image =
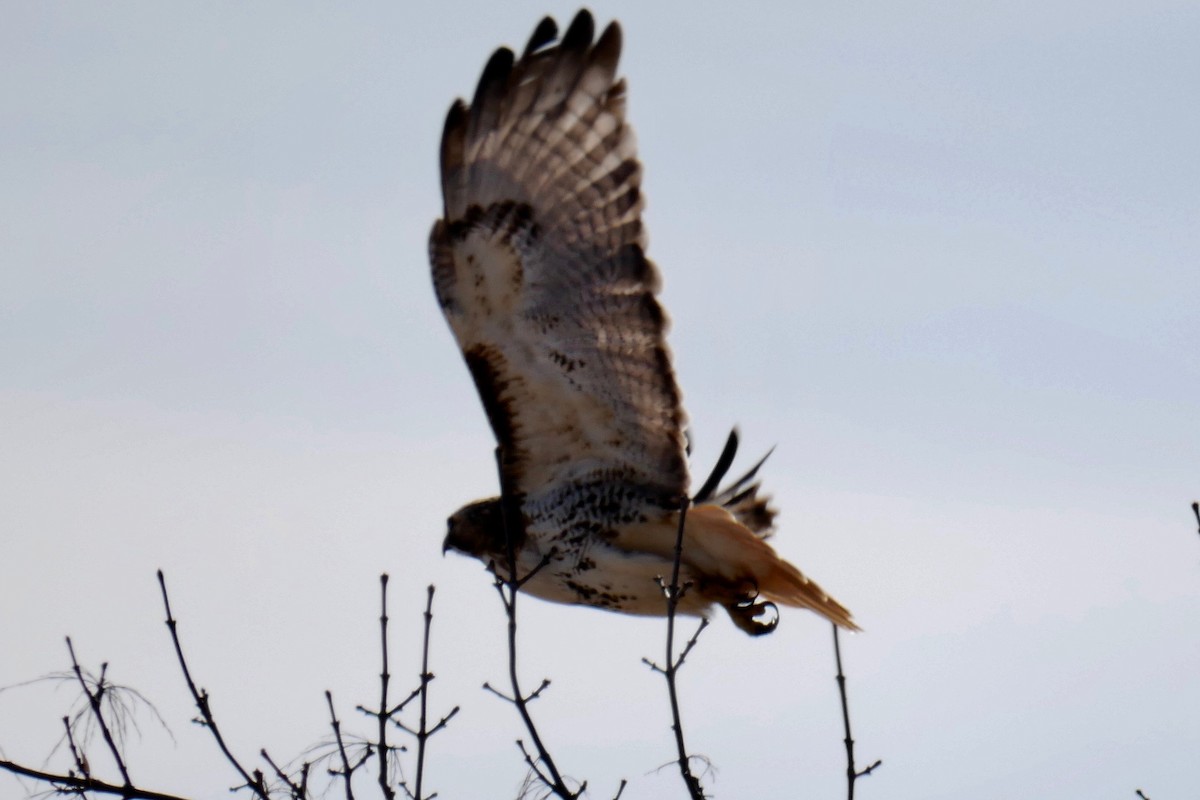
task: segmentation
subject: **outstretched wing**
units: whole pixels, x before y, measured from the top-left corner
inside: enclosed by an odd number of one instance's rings
[[[434,225],[430,243],[433,280],[439,302],[463,352],[503,454],[502,489],[521,498],[527,514],[539,507],[555,516],[570,515],[576,503],[591,509],[590,518],[620,520],[648,504],[675,507],[687,491],[683,411],[664,337],[667,321],[655,297],[659,287],[658,272],[644,254],[639,164],[632,132],[625,122],[625,84],[614,79],[621,46],[620,28],[612,22],[594,44],[592,15],[581,10],[559,43],[553,19],[542,20],[519,60],[507,49],[498,50],[486,66],[471,104],[454,103],[445,122],[441,154],[444,218]]]

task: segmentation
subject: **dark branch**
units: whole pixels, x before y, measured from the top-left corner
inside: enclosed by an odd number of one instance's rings
[[[187,800],[178,796],[139,788],[129,785],[121,786],[104,782],[87,776],[65,775],[58,775],[34,769],[9,761],[0,759],[0,770],[35,779],[53,785],[59,794],[80,794],[86,792],[92,792],[120,797],[124,800]]]
[[[352,786],[352,775],[355,769],[362,764],[369,755],[369,749],[366,756],[356,764],[352,766],[349,760],[342,735],[340,722],[337,718],[332,699],[331,691],[326,690],[325,695],[330,714],[331,724],[337,747],[343,766],[343,770],[329,769],[329,773],[334,776],[341,775],[344,779],[345,792],[346,800],[355,800]]]
[[[662,669],[647,661],[652,668],[664,675],[667,683],[672,717],[672,727],[676,744],[678,766],[691,800],[704,800],[705,796],[699,780],[692,772],[685,744],[677,694],[676,675],[686,656],[695,644],[696,640],[707,624],[707,619],[702,620],[701,624],[678,658],[674,654],[674,632],[678,602],[688,587],[679,583],[686,515],[690,502],[686,496],[681,501],[679,522],[675,544],[671,580],[665,588],[667,610],[666,665]],[[736,449],[736,434],[732,433],[725,450]],[[717,475],[713,472],[718,482],[723,475]]]
[[[309,765],[306,761],[301,768],[301,777],[299,782],[293,781],[276,763],[265,748],[260,751],[261,757],[265,760],[277,777],[287,788],[292,800],[307,800],[307,794],[306,785]]]
[[[380,576],[381,598],[380,632],[381,638],[382,666],[380,675],[381,695],[378,717],[378,737],[377,748],[379,756],[378,782],[385,800],[394,800],[396,793],[390,784],[389,771],[389,749],[387,743],[388,696],[390,676],[388,661],[388,634],[387,594],[388,576],[385,572]]]
[[[852,737],[848,708],[847,694],[845,686],[846,682],[841,663],[839,630],[837,625],[833,624],[833,631],[837,672],[836,679],[838,684],[843,718],[845,736],[844,740],[847,756],[847,772],[848,800],[853,800],[856,780],[870,774],[882,764],[882,760],[877,760],[869,766],[861,771],[857,770],[854,757],[854,741]]]
[[[101,703],[106,689],[106,679],[107,663],[102,664],[99,678],[95,681],[96,687],[94,693],[89,686],[78,663],[70,636],[65,638],[71,661],[73,671],[87,699],[93,715],[101,732],[103,738],[119,770],[125,787],[131,787],[132,783],[126,765],[104,717]]]
[[[424,629],[421,672],[420,677],[420,707],[419,726],[417,734],[417,766],[415,782],[416,787],[415,800],[423,800],[422,790],[426,740],[430,734],[427,728],[427,712],[428,686],[434,676],[429,670],[429,649],[432,618],[432,605],[435,589],[431,584],[427,590],[427,602],[424,614]],[[457,707],[450,714],[457,712]]]
[[[504,527],[508,576],[502,577],[497,569],[497,589],[501,597],[508,620],[509,675],[513,697],[507,697],[486,684],[485,688],[510,702],[516,707],[536,750],[538,758],[534,760],[521,741],[517,742],[531,770],[551,792],[564,800],[573,800],[581,795],[586,785],[585,781],[578,791],[572,791],[566,784],[540,737],[528,709],[528,701],[537,697],[550,683],[544,680],[539,689],[529,696],[521,691],[517,665],[517,594],[523,584],[549,563],[550,554],[544,555],[538,566],[523,578],[517,576],[516,541],[524,536],[522,511],[517,505],[517,498],[507,480],[505,466],[505,455],[502,447],[496,447],[496,456],[501,492],[501,520]],[[538,767],[539,762],[545,769]]]
[[[1200,502],[1193,502],[1191,507],[1194,515],[1196,518],[1198,527],[1198,531],[1200,531]]]
[[[253,776],[242,765],[229,749],[212,714],[207,691],[198,689],[193,679],[184,655],[177,630],[177,623],[172,614],[164,574],[160,568],[157,573],[166,615],[166,624],[169,630],[180,667],[191,695],[201,715],[199,722],[209,730],[222,753],[243,779],[246,787],[250,788],[261,800],[270,800],[262,772],[256,771]]]
[[[81,749],[79,749],[75,743],[71,724],[69,717],[65,716],[62,719],[65,730],[65,734],[74,763],[81,775],[86,778],[90,777],[90,767]]]

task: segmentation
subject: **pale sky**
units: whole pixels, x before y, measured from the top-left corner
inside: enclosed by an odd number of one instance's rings
[[[781,512],[777,548],[848,605],[866,630],[843,643],[859,760],[885,760],[857,796],[907,800],[1196,796],[1200,726],[1200,540],[1188,506],[1200,493],[1200,305],[1196,291],[1200,256],[1200,6],[1190,2],[829,3],[610,3],[592,7],[600,23],[623,22],[630,117],[640,140],[651,254],[663,273],[675,362],[695,435],[696,472],[706,474],[732,424],[743,431],[743,465],[777,445],[762,475]],[[431,746],[426,781],[442,798],[513,797],[522,777],[516,712],[479,688],[505,679],[502,607],[478,562],[440,555],[445,516],[465,502],[495,492],[491,433],[429,285],[425,238],[439,207],[435,149],[448,103],[469,94],[492,49],[521,44],[545,12],[567,21],[577,6],[519,1],[499,4],[4,3],[0,65],[0,687],[66,667],[66,633],[85,660],[155,701],[177,742],[146,716],[129,758],[138,784],[201,798],[224,798],[235,781],[193,715],[162,621],[153,570],[166,570],[186,648],[231,743],[248,762],[262,746],[284,759],[327,736],[323,691],[331,688],[347,725],[371,729],[352,709],[377,698],[377,574],[391,573],[395,690],[415,682],[424,586],[436,583],[433,710],[463,709]],[[776,634],[751,640],[719,616],[694,651],[680,683],[688,743],[717,766],[704,783],[717,798],[843,797],[842,734],[828,625],[812,615],[786,611]],[[640,660],[661,657],[664,623],[527,601],[521,606],[524,680],[554,679],[533,710],[561,767],[607,799],[627,777],[626,799],[685,797],[673,759],[664,685]],[[9,759],[42,765],[73,692],[37,687],[0,693],[0,748]],[[0,798],[24,796],[19,783],[0,775]]]

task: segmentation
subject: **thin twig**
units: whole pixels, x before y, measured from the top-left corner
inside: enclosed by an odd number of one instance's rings
[[[1193,513],[1196,518],[1198,527],[1198,532],[1200,532],[1200,502],[1193,502],[1191,506]]]
[[[232,753],[226,743],[211,711],[207,690],[198,689],[192,677],[183,652],[177,629],[177,621],[173,618],[163,572],[160,568],[157,573],[166,615],[166,624],[169,630],[180,667],[191,695],[201,715],[199,723],[208,729],[226,759],[235,769],[245,782],[245,786],[249,788],[262,800],[270,800],[262,771],[255,770],[253,776],[242,765]]]
[[[1139,788],[1136,791],[1137,796],[1143,800],[1150,800],[1150,798],[1145,795]],[[1197,504],[1193,504],[1194,507]],[[1197,513],[1200,514],[1200,512]]]
[[[378,738],[377,747],[379,755],[379,765],[378,782],[385,800],[394,800],[396,793],[390,784],[389,769],[389,748],[387,744],[388,694],[390,677],[388,659],[388,641],[387,628],[388,624],[387,599],[388,574],[380,575],[381,599],[380,632],[381,637],[382,667],[380,675],[381,693],[378,718]]]
[[[549,683],[545,681],[534,694],[527,696],[522,693],[517,668],[517,594],[524,581],[531,578],[533,571],[522,580],[517,575],[516,539],[524,532],[520,509],[515,506],[515,497],[506,477],[504,449],[497,446],[496,456],[501,492],[501,520],[504,528],[508,574],[504,579],[497,574],[497,588],[505,608],[508,624],[509,674],[513,695],[508,699],[517,708],[539,757],[536,762],[518,739],[518,744],[531,770],[551,792],[564,800],[573,800],[581,795],[586,787],[586,781],[574,792],[569,789],[541,739],[527,707],[528,701],[535,698]],[[549,562],[548,554],[534,571],[538,571]],[[538,762],[545,766],[545,772],[538,767]]]
[[[306,800],[307,796],[305,784],[309,765],[306,761],[301,767],[301,783],[294,782],[276,763],[265,748],[260,750],[260,754],[276,775],[279,780],[285,784],[293,800]]]
[[[393,715],[398,713],[415,698],[420,698],[420,708],[418,726],[414,729],[398,719],[392,719],[393,724],[413,736],[417,741],[417,766],[415,782],[415,792],[410,789],[406,781],[402,780],[400,785],[411,800],[431,800],[437,795],[436,791],[426,797],[423,793],[423,774],[426,743],[429,738],[448,725],[449,721],[459,712],[460,707],[456,706],[430,728],[428,724],[428,686],[436,676],[429,670],[430,637],[432,625],[432,602],[436,587],[430,584],[427,588],[427,602],[424,614],[424,623],[422,657],[422,666],[419,685],[406,699],[389,713]]]
[[[130,785],[121,786],[84,776],[58,775],[31,768],[9,761],[0,759],[0,770],[27,777],[54,785],[59,794],[80,794],[84,792],[92,792],[117,796],[127,800],[188,800],[179,796],[143,789]]]
[[[866,768],[860,771],[856,768],[854,756],[854,742],[851,733],[846,687],[846,680],[843,673],[840,652],[839,627],[833,623],[833,631],[837,672],[836,679],[838,684],[843,718],[845,735],[844,742],[847,754],[847,767],[846,771],[848,786],[848,800],[853,800],[855,783],[858,778],[871,774],[874,770],[882,764],[882,760],[877,760]]]
[[[692,800],[704,800],[704,794],[699,780],[690,770],[690,761],[685,744],[677,694],[676,673],[708,622],[703,618],[701,624],[677,660],[674,655],[674,632],[678,602],[688,587],[679,584],[685,522],[690,501],[686,496],[681,501],[679,522],[675,545],[671,581],[665,588],[667,599],[666,665],[661,671],[667,681],[672,717],[672,724],[677,750],[680,772]]]
[[[83,751],[75,744],[70,718],[66,716],[61,718],[64,725],[66,738],[75,764],[81,775],[86,778],[90,777],[90,766]]]
[[[420,707],[419,726],[417,736],[418,745],[417,752],[417,768],[415,782],[416,787],[415,800],[425,800],[422,792],[424,763],[426,750],[426,742],[429,736],[445,725],[458,710],[457,705],[431,732],[427,727],[427,711],[428,687],[434,676],[429,670],[430,635],[432,622],[432,605],[435,589],[434,585],[429,585],[427,591],[427,602],[424,614],[424,625],[422,667],[420,678]]]
[[[354,795],[352,787],[352,774],[355,768],[363,762],[361,761],[353,767],[350,763],[341,732],[340,722],[337,718],[332,699],[332,693],[326,689],[325,694],[330,714],[331,724],[343,766],[343,770],[329,769],[331,775],[341,775],[344,779],[346,800],[354,800]]]
[[[71,638],[67,636],[66,642],[70,657],[73,671],[89,703],[93,715],[96,720],[104,740],[120,772],[125,787],[131,787],[132,783],[126,765],[107,723],[104,718],[101,704],[105,689],[107,662],[102,664],[100,676],[96,682],[96,692],[92,691],[88,684],[78,663]]]

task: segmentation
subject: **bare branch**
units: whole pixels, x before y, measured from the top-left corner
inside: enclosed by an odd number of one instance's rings
[[[523,518],[514,493],[506,478],[505,453],[501,446],[495,450],[501,491],[501,518],[505,536],[507,562],[507,577],[501,577],[500,570],[495,570],[497,577],[497,589],[503,602],[508,622],[509,676],[513,692],[510,699],[485,684],[485,688],[509,701],[516,707],[539,757],[536,762],[519,739],[518,744],[532,771],[551,792],[564,800],[573,800],[582,794],[586,782],[575,792],[568,787],[541,739],[527,707],[528,701],[537,697],[550,683],[544,679],[537,691],[527,696],[521,690],[517,665],[517,594],[522,585],[550,562],[551,554],[544,555],[540,562],[530,573],[519,579],[517,573],[516,541],[524,534]],[[538,761],[545,767],[544,771],[538,767]]]
[[[301,782],[294,782],[276,763],[265,748],[260,750],[260,754],[270,767],[277,777],[286,787],[292,800],[307,800],[306,781],[309,764],[305,762],[301,768]]]
[[[356,764],[352,766],[349,760],[342,735],[340,722],[337,718],[332,699],[331,691],[326,690],[325,695],[330,713],[331,725],[343,766],[343,770],[329,769],[331,775],[341,775],[344,779],[346,800],[355,800],[352,785],[352,772],[363,763],[370,754],[369,747],[365,756]]]
[[[420,677],[420,707],[419,726],[417,734],[417,767],[415,781],[415,800],[422,800],[423,796],[422,790],[426,740],[430,734],[427,728],[427,713],[428,685],[434,676],[429,670],[429,648],[432,619],[432,605],[435,588],[431,583],[427,590],[427,604],[423,615],[424,623],[422,666]],[[452,713],[458,712],[456,707]]]
[[[869,766],[861,771],[857,770],[854,757],[854,741],[852,737],[848,709],[847,695],[845,686],[846,682],[841,663],[839,629],[836,624],[832,624],[835,650],[835,658],[837,669],[836,679],[838,684],[841,703],[845,735],[844,741],[847,754],[847,770],[848,800],[853,800],[856,779],[870,774],[882,764],[882,760],[877,760]]]
[[[166,616],[166,622],[183,675],[190,693],[201,715],[199,722],[208,729],[226,759],[235,769],[245,782],[245,786],[251,789],[260,800],[270,800],[264,778],[261,772],[256,770],[253,775],[247,771],[229,749],[212,714],[207,691],[197,688],[191,674],[183,652],[177,629],[177,622],[172,614],[164,574],[160,568],[157,573]]]
[[[65,734],[74,763],[81,775],[86,778],[90,777],[90,766],[82,750],[77,747],[74,738],[71,723],[69,717],[65,716],[61,718],[65,729]]]
[[[387,743],[388,693],[390,677],[388,661],[388,638],[387,589],[389,576],[385,573],[380,576],[381,600],[380,629],[382,660],[382,667],[380,675],[381,693],[378,718],[378,739],[377,746],[379,757],[378,783],[385,800],[394,800],[396,793],[390,784],[389,771],[389,749]]]
[[[143,789],[130,785],[115,785],[86,776],[66,775],[59,775],[34,769],[9,761],[0,759],[0,769],[18,775],[35,779],[53,785],[58,793],[67,794],[79,794],[85,792],[93,792],[121,797],[125,800],[188,800],[179,796]]]
[[[691,800],[704,800],[705,796],[699,780],[692,772],[685,744],[677,694],[676,675],[686,656],[690,652],[707,623],[705,618],[678,658],[674,654],[674,637],[677,606],[687,587],[680,585],[679,576],[681,565],[684,529],[690,500],[686,496],[681,500],[680,516],[675,545],[671,579],[665,587],[667,608],[666,666],[661,668],[647,660],[642,659],[666,678],[672,716],[672,728],[676,742],[678,766]]]
[[[106,680],[107,662],[102,664],[99,678],[95,680],[96,688],[94,692],[89,686],[78,663],[70,636],[65,638],[70,657],[73,671],[88,701],[93,717],[96,721],[106,744],[115,762],[122,777],[124,787],[131,787],[132,783],[126,765],[103,714],[101,702],[106,689]]]

